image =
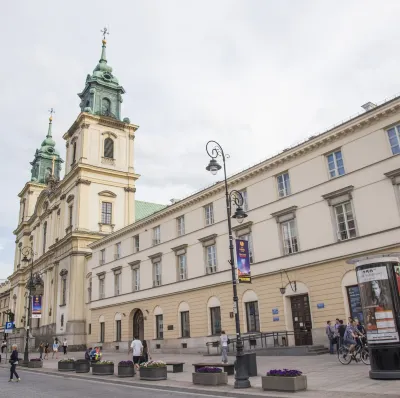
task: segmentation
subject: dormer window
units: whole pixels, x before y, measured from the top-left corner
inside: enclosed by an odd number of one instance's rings
[[[104,158],[113,159],[114,157],[114,141],[110,138],[106,138],[104,141]]]

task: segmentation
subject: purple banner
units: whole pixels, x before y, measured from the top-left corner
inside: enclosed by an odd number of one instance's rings
[[[32,318],[41,318],[42,310],[42,297],[40,296],[33,296],[32,299]]]
[[[251,283],[250,262],[250,257],[249,252],[248,241],[240,239],[236,239],[236,247],[237,261],[238,279],[239,283]]]

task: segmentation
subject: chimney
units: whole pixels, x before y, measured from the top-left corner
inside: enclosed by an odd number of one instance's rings
[[[363,109],[367,112],[377,107],[377,105],[371,102],[368,102],[363,105],[362,106]]]

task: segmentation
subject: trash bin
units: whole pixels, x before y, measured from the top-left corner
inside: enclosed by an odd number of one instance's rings
[[[257,376],[257,369],[256,352],[249,352],[244,354],[245,359],[245,363],[248,371],[248,376],[251,377]]]

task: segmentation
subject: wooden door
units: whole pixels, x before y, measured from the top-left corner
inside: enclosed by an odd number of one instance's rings
[[[312,345],[312,326],[311,315],[308,296],[306,293],[305,295],[291,296],[291,305],[293,322],[293,326],[295,341],[296,346],[308,345]]]

